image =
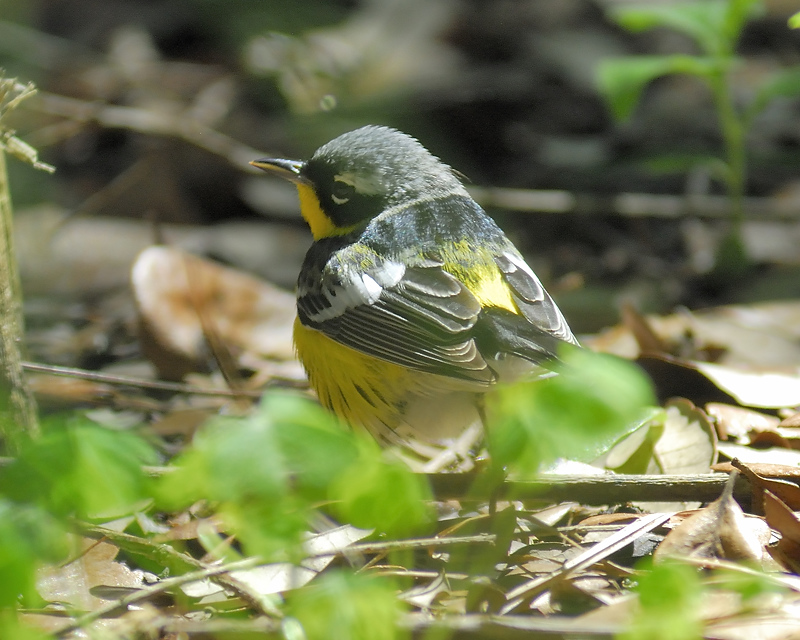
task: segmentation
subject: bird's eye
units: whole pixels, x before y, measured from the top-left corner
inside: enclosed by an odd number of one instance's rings
[[[340,205],[347,203],[356,191],[353,186],[345,182],[338,180],[336,180],[332,189],[331,198],[335,204]]]

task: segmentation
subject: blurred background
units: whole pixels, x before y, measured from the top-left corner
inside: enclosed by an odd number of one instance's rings
[[[187,0],[4,0],[0,36],[0,63],[7,76],[35,82],[41,93],[13,114],[13,127],[58,171],[51,176],[12,161],[10,170],[29,323],[53,312],[42,300],[69,300],[64,319],[85,318],[115,290],[126,288],[132,258],[153,239],[173,243],[291,289],[310,238],[300,219],[292,186],[250,172],[247,161],[266,155],[303,158],[340,133],[368,123],[388,124],[406,131],[467,177],[469,187],[519,246],[562,307],[577,332],[592,332],[616,322],[623,301],[650,312],[800,296],[800,100],[789,95],[775,98],[754,119],[748,131],[747,221],[743,229],[747,268],[721,271],[715,260],[729,220],[712,207],[687,208],[686,202],[726,193],[710,160],[724,153],[720,125],[710,91],[694,77],[673,74],[650,83],[628,121],[615,121],[598,87],[599,64],[617,56],[699,53],[690,37],[665,27],[632,34],[609,17],[622,0]],[[770,72],[800,66],[800,32],[786,26],[797,0],[769,0],[745,28],[737,49],[741,59],[733,71],[734,100],[746,104]]]

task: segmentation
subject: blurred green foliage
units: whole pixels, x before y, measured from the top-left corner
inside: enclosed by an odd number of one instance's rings
[[[133,512],[150,498],[150,486],[141,466],[157,461],[154,452],[143,440],[131,434],[104,430],[79,414],[68,416],[56,416],[44,421],[42,437],[23,441],[19,455],[0,469],[0,612],[20,602],[30,605],[39,602],[35,587],[35,571],[44,562],[54,563],[65,559],[71,547],[67,534],[71,517],[92,518],[110,518]],[[7,636],[6,629],[16,628],[12,618],[0,616],[0,637],[26,637],[22,630]]]
[[[367,436],[348,432],[328,413],[310,401],[292,393],[272,393],[265,396],[260,411],[249,417],[217,419],[198,434],[192,446],[175,460],[177,470],[163,478],[158,489],[161,504],[171,509],[200,500],[217,502],[218,512],[236,531],[248,552],[270,558],[292,551],[299,553],[301,534],[308,529],[308,518],[315,507],[329,503],[332,512],[355,524],[396,536],[418,531],[429,522],[430,516],[426,502],[431,496],[423,479],[398,462],[385,459],[383,451]]]
[[[490,417],[489,445],[492,461],[524,476],[535,474],[540,467],[560,458],[585,461],[593,460],[622,436],[638,428],[647,408],[656,402],[650,384],[641,371],[628,361],[575,348],[564,349],[558,376],[501,389],[490,397],[488,406]]]
[[[700,55],[675,54],[671,55],[631,56],[607,59],[600,65],[598,75],[599,87],[609,103],[613,115],[622,121],[630,118],[639,102],[644,88],[652,81],[662,76],[674,74],[685,74],[697,77],[708,86],[712,94],[725,149],[723,160],[706,163],[725,185],[731,200],[732,209],[731,230],[719,250],[716,260],[716,272],[726,277],[738,277],[746,272],[748,259],[741,240],[741,226],[744,215],[744,199],[747,177],[746,150],[746,134],[754,119],[773,98],[800,95],[800,66],[785,69],[768,75],[747,107],[743,108],[737,103],[732,72],[741,61],[736,52],[736,47],[747,21],[763,12],[763,0],[709,0],[705,2],[680,2],[666,5],[646,4],[619,6],[609,13],[623,27],[633,32],[640,32],[658,27],[671,28],[689,37],[700,49]]]
[[[43,640],[46,638],[51,638],[51,636],[22,624],[17,619],[13,611],[9,610],[4,611],[0,610],[0,638],[6,638],[16,640]]]
[[[42,508],[33,505],[19,504],[0,498],[0,614],[4,608],[12,607],[20,601],[29,605],[40,602],[35,590],[34,570],[42,562],[56,562],[66,557],[69,547],[63,526]],[[0,637],[12,637],[0,633]]]
[[[323,576],[312,588],[295,592],[288,597],[287,613],[302,624],[306,640],[326,640],[333,637],[343,640],[398,640],[409,635],[398,627],[397,622],[402,609],[392,584],[387,580],[364,575],[354,575],[336,571]]]
[[[654,565],[651,570],[645,570],[639,579],[635,590],[639,597],[639,608],[629,629],[619,636],[620,640],[698,640],[703,637],[703,627],[699,617],[699,606],[702,600],[704,591],[697,569],[688,565],[677,562],[670,561]]]
[[[110,431],[98,426],[80,414],[53,416],[43,422],[43,436],[24,443],[19,455],[7,466],[0,470],[0,494],[16,502],[36,505],[57,516],[76,516],[84,518],[110,518],[131,512],[134,506],[150,496],[149,480],[142,470],[142,464],[154,464],[158,460],[151,447],[142,439],[130,433]]]

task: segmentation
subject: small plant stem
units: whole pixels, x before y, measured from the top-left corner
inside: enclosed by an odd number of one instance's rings
[[[0,141],[0,425],[5,453],[15,453],[22,439],[37,434],[39,430],[35,400],[23,372],[21,350],[24,333],[20,283],[13,243],[13,218],[4,147]]]
[[[725,178],[729,196],[731,201],[731,237],[741,239],[741,230],[744,217],[744,200],[746,181],[746,171],[745,126],[742,118],[737,112],[735,107],[728,77],[729,70],[725,68],[712,78],[711,83],[723,137],[727,162],[727,172]]]

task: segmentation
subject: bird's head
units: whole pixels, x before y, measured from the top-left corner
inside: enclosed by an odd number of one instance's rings
[[[294,182],[298,186],[302,215],[308,223],[315,239],[344,234],[362,226],[386,210],[404,203],[427,198],[433,199],[457,193],[467,193],[450,168],[433,155],[413,137],[391,128],[379,126],[366,126],[337,137],[319,148],[308,161],[265,159],[250,162],[256,167]]]

